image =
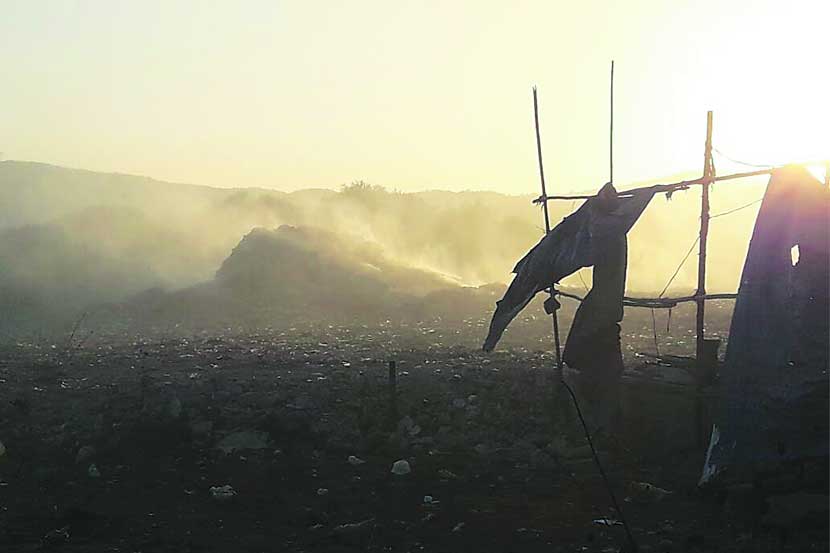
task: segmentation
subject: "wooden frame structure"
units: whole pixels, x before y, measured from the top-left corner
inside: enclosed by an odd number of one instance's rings
[[[738,293],[714,294],[707,294],[705,285],[706,279],[706,260],[709,218],[709,191],[712,183],[771,174],[779,168],[773,168],[716,176],[712,153],[713,111],[708,111],[707,116],[707,125],[703,174],[700,178],[675,182],[662,185],[668,193],[680,190],[686,190],[693,186],[702,185],[701,199],[699,252],[697,282],[697,289],[694,295],[670,298],[650,298],[624,297],[624,305],[630,307],[671,308],[680,303],[694,301],[697,305],[696,328],[696,354],[698,359],[702,358],[703,341],[705,337],[705,302],[709,300],[726,299],[735,299]],[[549,201],[566,200],[583,200],[595,197],[594,195],[543,195],[533,200],[533,204],[545,204]],[[825,168],[825,185],[830,186],[830,161],[793,164],[802,166],[823,164]],[[556,294],[581,301],[582,297],[557,290]],[[628,197],[625,191],[621,191],[619,197]]]
[[[709,357],[707,360],[707,343],[705,333],[705,307],[708,300],[737,298],[737,293],[721,294],[707,294],[706,289],[706,257],[710,216],[709,209],[709,194],[711,185],[716,182],[773,174],[774,168],[717,176],[712,153],[713,112],[708,110],[702,176],[696,179],[680,181],[661,186],[661,191],[669,194],[678,190],[685,190],[698,185],[702,186],[699,237],[697,287],[694,296],[646,298],[623,297],[623,305],[628,307],[671,308],[682,302],[696,302],[695,396],[694,407],[695,414],[696,442],[699,447],[704,446],[703,415],[703,390],[710,381],[716,360],[716,350],[708,349]],[[585,200],[595,197],[594,195],[547,195],[543,166],[539,126],[537,92],[534,86],[533,94],[537,147],[542,193],[533,203],[542,204],[543,208],[546,234],[550,232],[550,219],[547,205],[549,201],[566,200]],[[557,378],[562,379],[563,363],[561,353],[557,308],[553,308],[552,313]],[[609,183],[613,183],[613,61],[611,71],[611,117],[609,149]],[[584,299],[576,295],[556,290],[556,282],[549,287],[550,300],[558,308],[557,295],[580,301]],[[830,159],[822,162],[796,164],[801,166],[823,164],[825,168],[825,186],[830,187]],[[624,191],[619,193],[619,197],[631,197]]]

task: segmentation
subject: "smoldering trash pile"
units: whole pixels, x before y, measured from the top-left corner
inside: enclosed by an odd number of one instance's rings
[[[283,225],[274,230],[257,228],[245,235],[217,270],[213,280],[175,292],[152,290],[141,294],[128,303],[127,311],[135,321],[176,321],[197,327],[211,321],[217,324],[272,324],[277,321],[315,320],[346,321],[374,321],[390,319],[417,319],[425,316],[440,303],[452,302],[481,312],[493,294],[487,287],[478,288],[462,286],[450,276],[396,262],[375,243],[340,236],[333,232],[316,228]]]

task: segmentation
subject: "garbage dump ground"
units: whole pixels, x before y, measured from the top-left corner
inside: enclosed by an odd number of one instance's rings
[[[480,337],[478,328],[446,331],[422,328],[329,327],[236,334],[121,339],[97,337],[75,344],[18,341],[4,345],[0,360],[0,551],[122,552],[511,551],[619,551],[626,537],[583,439],[552,432],[552,354],[519,347],[485,356],[470,345]],[[828,551],[827,489],[788,490],[762,497],[750,488],[705,494],[696,489],[704,452],[689,446],[685,430],[677,429],[677,440],[632,438],[639,431],[629,426],[614,444],[601,444],[601,457],[641,551]],[[387,361],[396,360],[397,404],[391,404]],[[654,412],[666,400],[654,397]]]

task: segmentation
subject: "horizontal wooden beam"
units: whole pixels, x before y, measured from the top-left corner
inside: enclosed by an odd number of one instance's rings
[[[778,168],[769,168],[752,171],[717,176],[710,182],[717,182],[770,174]],[[694,185],[703,185],[706,181],[704,177],[660,185],[654,185],[665,189],[658,193],[671,192],[684,189]],[[534,204],[538,204],[553,200],[584,200],[596,197],[595,193],[594,195],[570,195],[540,196],[532,201]],[[633,190],[619,192],[618,197],[630,197],[634,191],[643,189],[642,188]],[[815,165],[826,162],[809,162],[807,163],[796,163],[788,165],[798,165],[802,166]]]
[[[736,299],[737,293],[722,293],[720,294],[706,294],[702,296],[691,295],[673,298],[642,298],[625,296],[623,299],[623,305],[629,307],[666,308],[671,308],[680,303],[697,301],[700,298],[707,301],[713,300]],[[578,295],[566,292],[560,290],[556,290],[556,295],[584,302],[584,298]]]

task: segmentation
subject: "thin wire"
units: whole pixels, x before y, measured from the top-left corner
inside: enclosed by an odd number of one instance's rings
[[[656,354],[659,358],[660,354],[657,332],[656,327],[656,320],[654,308],[651,308],[651,312],[653,327],[653,336]]]
[[[715,152],[726,159],[734,163],[750,167],[765,168],[769,168],[773,167],[772,165],[760,164],[756,164],[744,162],[733,158],[727,155],[716,148],[712,148],[714,152]]]
[[[730,210],[710,216],[710,220],[711,219],[731,214],[744,209],[761,202],[764,198],[759,198],[759,199],[734,209]]]
[[[560,382],[566,389],[571,397],[586,438],[596,465],[604,482],[613,505],[623,525],[632,550],[636,552],[638,548],[625,518],[624,514],[617,501],[609,480],[605,472],[600,460],[578,402],[575,393],[563,377]]]
[[[698,235],[686,254],[683,259],[678,266],[674,273],[665,286],[658,297],[658,298],[662,298],[665,293],[682,268],[688,258],[691,254],[700,239],[699,233]]]

